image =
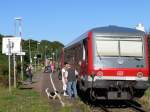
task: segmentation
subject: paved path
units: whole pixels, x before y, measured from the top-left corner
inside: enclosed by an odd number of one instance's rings
[[[54,99],[49,99],[48,100],[47,95],[45,91],[46,87],[47,89],[48,87],[50,92],[54,92],[50,79],[50,74],[48,73],[39,72],[35,74],[33,78],[33,84],[30,85],[31,87],[37,91],[43,96],[44,96],[43,98],[47,99],[48,102],[52,108],[52,112],[59,112],[62,108],[62,104],[59,99],[60,98]],[[84,112],[86,112],[85,105],[81,102],[78,100],[69,100],[68,97],[64,97],[62,93],[63,93],[62,86],[62,81],[59,80],[58,77],[57,73],[54,73],[52,76],[54,84],[62,99],[62,100],[65,104],[65,106],[67,106],[71,107],[71,110],[69,111],[74,112],[82,112],[84,109]]]
[[[54,92],[52,85],[50,81],[50,73],[44,73],[41,71],[34,75],[33,80],[33,84],[30,86],[34,87],[32,88],[39,92],[43,97],[44,95],[44,98],[48,99],[47,96],[46,91],[45,93],[45,89],[49,88],[49,92]],[[55,86],[56,86],[57,91],[61,94],[62,92],[62,81],[59,80],[57,74],[58,73],[54,73],[53,75],[52,73],[52,78]],[[60,111],[58,110],[62,107],[60,102],[58,98],[56,99],[49,99],[48,102],[51,103],[49,104],[53,106],[53,111],[55,112]]]
[[[50,75],[49,77],[50,73],[46,73],[40,72],[36,74],[35,74],[33,78],[33,84],[32,85],[35,90],[39,92],[43,95],[46,96],[45,89],[48,88],[49,88],[50,92],[54,92],[53,87],[52,89],[52,85],[50,81]],[[62,90],[62,81],[59,80],[57,75],[55,72],[53,75],[52,73],[52,77],[55,87],[56,85],[57,92],[58,90],[61,94]]]

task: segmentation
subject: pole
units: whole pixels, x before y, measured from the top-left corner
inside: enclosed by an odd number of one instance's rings
[[[9,67],[9,92],[11,92],[11,72],[10,61],[11,49],[11,44],[9,38],[8,40],[8,55]]]
[[[55,61],[57,62],[58,52],[56,48],[56,54],[55,59],[56,57]]]
[[[30,64],[31,66],[31,49],[30,42],[30,38],[29,41],[29,54]]]
[[[16,64],[15,53],[13,55],[14,67],[14,88],[16,88]]]
[[[17,20],[19,21],[19,34],[21,38],[22,39],[22,26],[21,21],[22,23],[22,18],[18,18]],[[24,79],[23,74],[23,59],[22,55],[20,55],[21,67],[21,73],[22,81]],[[21,41],[21,49],[20,50],[22,54],[22,40]]]
[[[40,44],[40,42],[37,42],[37,53],[39,56],[39,49],[38,44]],[[37,64],[38,67],[37,68],[39,69],[39,57],[35,56],[37,57],[38,65]]]
[[[52,61],[53,65],[54,63],[55,58],[54,60],[55,56],[54,58],[55,53],[53,51],[52,56],[53,56],[52,59],[53,57]]]
[[[39,62],[38,57],[37,57],[39,52],[38,51],[38,41],[37,43],[37,55],[36,53],[37,61],[37,68],[38,70]]]
[[[15,54],[14,52],[13,57],[14,69],[14,88],[16,88],[16,59]],[[15,34],[13,35],[16,35],[16,20],[14,23],[14,32]]]
[[[16,18],[15,17],[15,22],[19,21],[17,22],[19,22],[19,35],[22,39],[22,26],[21,21],[22,23],[22,18],[20,17]],[[20,55],[21,69],[21,77],[23,81],[23,60],[22,55]],[[22,54],[22,40],[21,43],[20,51]],[[16,32],[16,23],[15,24],[15,34]]]
[[[22,82],[24,78],[23,73],[23,63],[22,54],[20,58],[21,64],[21,72]]]
[[[37,69],[39,69],[39,58],[36,59],[38,59],[37,62],[38,60],[38,65]]]
[[[45,46],[45,66],[47,66],[47,62],[46,58],[47,58],[46,54],[47,46]]]
[[[22,55],[20,56],[21,60],[21,71],[22,81],[24,79],[23,74],[23,60]],[[20,23],[19,26],[19,31],[20,33],[19,32],[21,39],[22,39],[22,31],[21,22],[21,18],[19,22]],[[22,51],[22,40],[21,41],[21,53]]]
[[[36,71],[36,57],[35,59],[35,73]]]

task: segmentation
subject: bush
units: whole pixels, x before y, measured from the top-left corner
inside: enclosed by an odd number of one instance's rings
[[[8,75],[9,70],[8,72],[8,66],[6,65],[0,65],[0,75],[5,75],[3,76]]]

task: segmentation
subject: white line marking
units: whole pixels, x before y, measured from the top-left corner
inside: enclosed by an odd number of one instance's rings
[[[52,73],[49,74],[51,83],[54,90],[55,95],[57,96],[60,101],[60,102],[64,108],[65,104],[64,102],[63,102],[61,97],[59,93],[58,94],[56,88],[52,79]],[[48,98],[51,97],[49,92],[49,95],[48,92],[48,88],[45,90],[48,96]]]

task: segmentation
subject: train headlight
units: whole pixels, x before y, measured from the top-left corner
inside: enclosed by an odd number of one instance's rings
[[[99,70],[100,68],[101,67],[96,67],[95,65],[94,70]]]
[[[102,77],[103,76],[103,72],[102,71],[98,71],[96,75]]]
[[[138,72],[137,75],[138,78],[142,78],[144,74],[142,72]]]

